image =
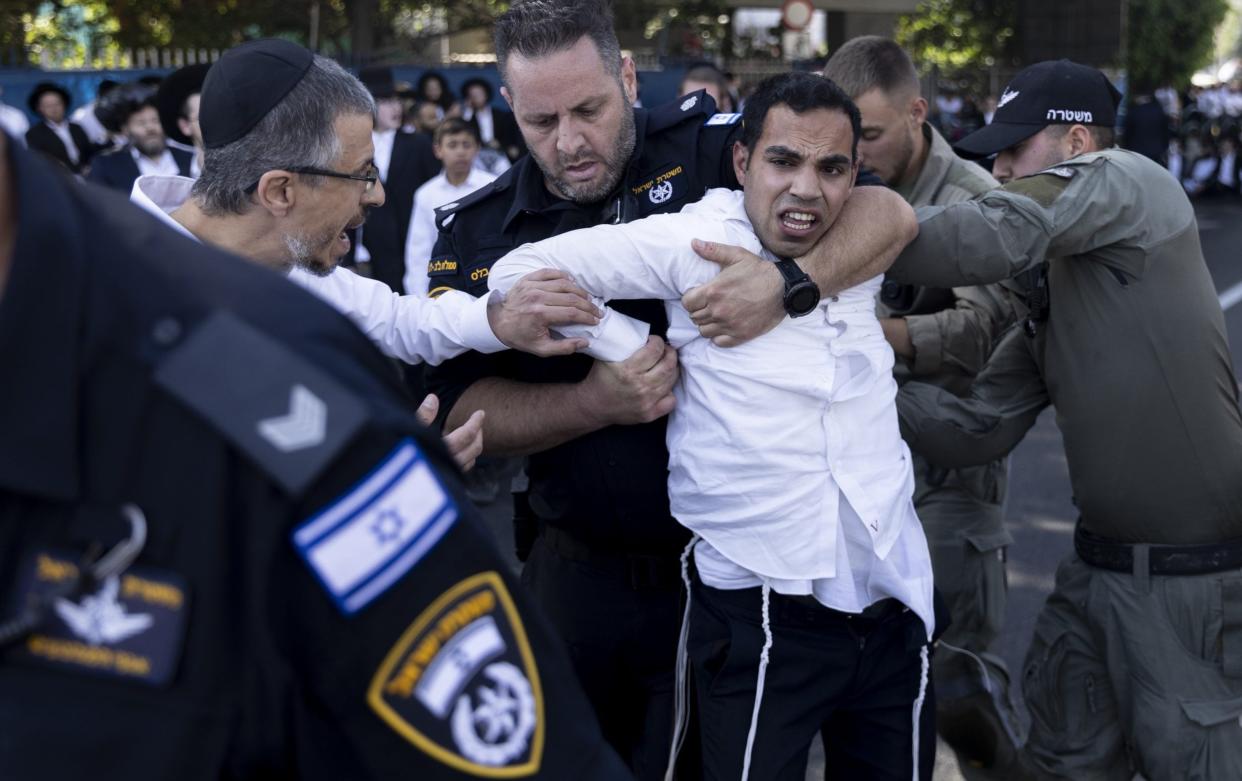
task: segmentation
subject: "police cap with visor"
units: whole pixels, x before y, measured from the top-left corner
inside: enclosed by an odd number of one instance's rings
[[[1025,68],[1014,77],[1000,97],[992,123],[962,139],[953,148],[965,158],[978,158],[993,155],[1018,144],[1050,125],[1057,124],[1115,127],[1121,94],[1098,69],[1063,59],[1041,62]]]

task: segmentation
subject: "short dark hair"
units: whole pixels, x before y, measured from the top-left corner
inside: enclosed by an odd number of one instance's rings
[[[862,36],[848,41],[832,55],[823,70],[823,75],[837,83],[851,98],[856,98],[876,88],[887,94],[895,94],[905,90],[919,92],[920,84],[917,72],[908,54],[895,41],[877,36]]]
[[[509,57],[515,53],[527,59],[536,59],[571,48],[584,36],[589,37],[595,45],[605,67],[610,74],[619,79],[621,70],[621,52],[614,28],[613,12],[610,0],[519,0],[497,19],[494,26],[494,41],[498,68],[502,81],[508,86],[507,65]]]
[[[450,117],[441,122],[433,132],[433,143],[439,145],[444,137],[451,135],[463,133],[469,134],[474,139],[476,143],[481,145],[481,140],[476,126],[458,117]]]
[[[133,82],[118,86],[97,100],[95,113],[100,122],[109,132],[119,133],[132,115],[148,107],[158,109],[155,100],[155,88],[141,82]]]
[[[1097,148],[1101,150],[1114,147],[1116,142],[1116,134],[1114,128],[1095,125],[1084,125],[1090,134]],[[1052,129],[1052,139],[1058,139],[1063,138],[1073,125],[1067,124],[1047,125],[1047,128]]]
[[[683,76],[680,83],[683,87],[679,88],[684,92],[684,85],[688,82],[715,83],[723,93],[728,93],[729,85],[724,74],[715,66],[709,63],[699,63],[690,67]]]
[[[861,132],[861,117],[858,108],[846,93],[833,81],[817,74],[805,72],[788,72],[769,77],[760,83],[747,101],[743,110],[742,142],[752,154],[763,131],[764,123],[771,108],[781,105],[787,106],[794,112],[800,114],[819,109],[840,110],[849,118],[853,134],[851,158],[857,161],[857,148]]]

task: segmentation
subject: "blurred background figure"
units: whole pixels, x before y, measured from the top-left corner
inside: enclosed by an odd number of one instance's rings
[[[78,125],[67,120],[66,115],[71,102],[70,94],[64,87],[52,82],[41,82],[35,86],[28,99],[28,105],[31,111],[39,117],[40,121],[31,126],[26,135],[26,140],[29,147],[55,160],[75,174],[85,173],[95,148],[84,130]]]
[[[462,88],[462,118],[474,127],[482,147],[480,154],[491,153],[502,154],[511,162],[525,152],[525,146],[512,111],[493,107],[493,87],[486,79],[476,77],[466,81]]]
[[[1171,136],[1170,120],[1162,105],[1154,96],[1149,87],[1136,84],[1129,97],[1129,106],[1124,119],[1123,128],[1124,148],[1140,153],[1161,164],[1168,166],[1168,149]]]
[[[391,67],[374,67],[361,70],[359,77],[375,100],[375,119],[372,137],[374,148],[374,162],[386,195],[384,203],[371,209],[364,228],[360,229],[359,241],[350,243],[356,246],[355,262],[369,262],[372,277],[384,283],[397,293],[402,292],[405,271],[404,252],[414,194],[419,187],[436,174],[439,164],[433,153],[431,140],[425,135],[400,132],[402,121],[402,106]]]
[[[0,88],[0,129],[7,133],[21,144],[25,144],[25,136],[30,126],[29,120],[24,112],[17,108],[4,103],[2,99],[4,89]]]
[[[420,100],[434,104],[437,108],[437,120],[442,120],[449,116],[459,116],[462,108],[455,101],[446,81],[442,75],[435,71],[427,71],[418,80],[416,90],[416,97]]]
[[[699,63],[690,67],[686,72],[679,87],[678,94],[683,96],[699,90],[704,90],[715,100],[718,113],[734,113],[736,109],[729,83],[724,73],[710,63]]]
[[[92,163],[88,179],[104,186],[129,194],[136,179],[144,175],[189,176],[194,156],[189,152],[168,147],[155,101],[155,88],[139,83],[122,85],[109,93],[98,107],[98,115],[109,130],[120,133],[125,138],[125,145],[119,149],[97,156]]]
[[[117,139],[106,129],[95,114],[95,110],[101,100],[120,85],[117,81],[105,78],[98,85],[95,99],[88,103],[75,109],[70,117],[70,121],[80,126],[94,145],[101,149],[112,147],[117,143]]]
[[[495,176],[476,167],[475,160],[482,147],[474,126],[461,118],[449,118],[436,129],[433,149],[435,156],[443,165],[443,170],[420,187],[414,195],[405,250],[405,268],[404,287],[407,294],[426,296],[429,290],[429,280],[436,275],[450,271],[449,267],[437,268],[432,257],[432,250],[438,233],[435,221],[435,209],[459,199],[493,180]]]
[[[405,132],[426,134],[430,139],[440,121],[440,110],[438,105],[424,100],[416,100],[406,114],[403,128]]]
[[[154,99],[169,147],[188,152],[193,155],[190,176],[196,179],[201,172],[203,156],[203,146],[198,118],[199,114],[200,93],[210,65],[204,63],[186,66],[172,73],[160,86]]]

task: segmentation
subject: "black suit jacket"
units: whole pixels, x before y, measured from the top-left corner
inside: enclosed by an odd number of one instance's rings
[[[71,162],[65,145],[52,129],[44,121],[40,121],[30,127],[26,134],[27,148],[38,151],[60,163],[74,173],[80,173],[90,161],[95,148],[84,130],[76,123],[69,123],[70,135],[78,149],[79,157],[77,164]]]
[[[441,166],[433,155],[431,142],[424,134],[414,134],[397,131],[395,139],[385,187],[385,204],[371,210],[362,231],[362,242],[371,256],[372,277],[386,283],[396,292],[403,292],[403,279],[405,270],[404,253],[415,190],[438,173]]]
[[[131,192],[135,180],[140,175],[140,171],[131,151],[130,145],[118,150],[101,155],[93,160],[88,180],[122,192],[127,195]],[[182,150],[169,147],[181,175],[190,176],[193,155]]]
[[[514,115],[509,111],[492,107],[492,111],[494,140],[498,142],[502,151],[513,161],[526,152],[526,147]],[[476,132],[480,132],[477,115],[472,115],[468,121],[474,128]]]

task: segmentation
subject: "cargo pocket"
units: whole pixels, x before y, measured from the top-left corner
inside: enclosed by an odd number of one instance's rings
[[[1160,778],[1162,773],[1171,773],[1170,777],[1184,778],[1190,781],[1210,781],[1242,778],[1242,726],[1242,697],[1219,700],[1180,700],[1181,711],[1190,722],[1188,734],[1179,737],[1176,759],[1165,768],[1151,767],[1152,763],[1144,762],[1154,778]]]
[[[1037,626],[1024,666],[1023,675],[1023,694],[1032,718],[1032,731],[1042,732],[1048,740],[1055,740],[1066,731],[1068,719],[1066,715],[1065,701],[1060,694],[1062,671],[1065,661],[1069,639],[1069,630],[1052,633]]]
[[[1013,541],[1007,531],[1002,530],[998,532],[966,534],[967,540],[981,558],[978,574],[978,592],[980,604],[980,630],[984,647],[999,635],[1003,626],[1007,599],[1007,578],[1005,566],[1005,548]]]

